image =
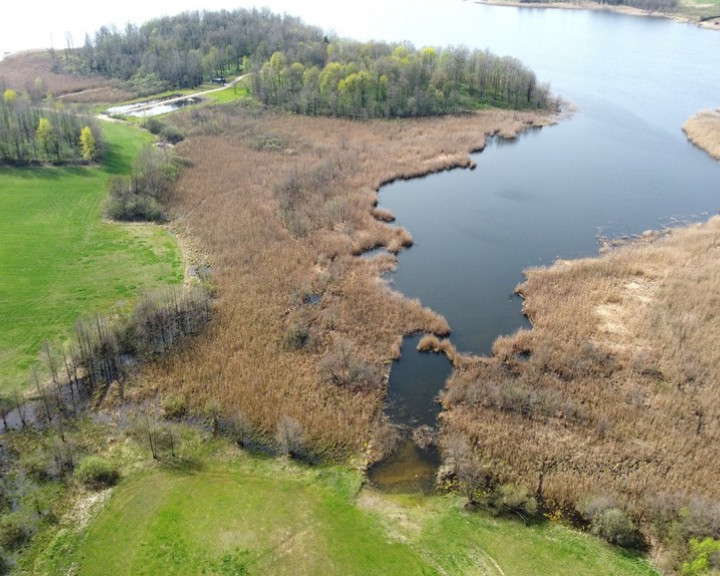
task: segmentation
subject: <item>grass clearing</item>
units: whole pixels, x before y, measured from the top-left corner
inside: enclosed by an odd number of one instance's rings
[[[109,175],[128,173],[133,160],[143,145],[150,141],[149,134],[130,127],[107,123],[103,128],[109,147],[105,165],[89,167],[0,167],[0,318],[0,392],[26,385],[29,367],[36,361],[43,341],[60,339],[68,334],[77,318],[85,314],[127,305],[141,289],[182,281],[182,260],[176,241],[163,228],[145,224],[122,225],[101,220],[101,205],[106,194],[106,183]]]
[[[307,467],[284,461],[239,454],[223,462],[206,460],[205,467],[189,473],[160,467],[136,474],[122,483],[85,529],[60,533],[34,565],[43,574],[65,574],[72,565],[78,575],[131,574],[294,574],[386,574],[496,574],[513,575],[548,574],[582,576],[587,574],[646,575],[657,574],[645,561],[622,553],[586,535],[552,524],[527,527],[521,523],[463,511],[462,501],[456,497],[401,495],[388,496],[363,487],[360,474],[335,466]]]

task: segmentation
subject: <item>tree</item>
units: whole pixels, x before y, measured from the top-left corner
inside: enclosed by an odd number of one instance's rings
[[[304,433],[302,426],[295,418],[285,415],[284,414],[278,422],[275,436],[279,449],[286,457],[290,458],[297,456],[302,447]]]
[[[92,161],[96,154],[96,143],[94,135],[91,128],[88,126],[82,128],[80,139],[83,159],[88,162]]]
[[[49,151],[53,136],[53,128],[51,123],[46,117],[40,118],[36,132],[36,137],[38,142],[48,157],[49,155]]]
[[[5,104],[13,104],[17,99],[17,94],[15,90],[8,88],[3,93],[3,100]]]

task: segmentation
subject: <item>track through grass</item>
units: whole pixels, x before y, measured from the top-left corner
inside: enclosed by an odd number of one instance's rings
[[[161,227],[143,224],[124,225],[102,221],[101,208],[109,175],[128,173],[135,157],[143,145],[150,141],[150,135],[135,128],[118,124],[107,124],[102,128],[109,145],[106,161],[100,167],[0,167],[0,319],[0,393],[27,385],[29,367],[36,361],[43,341],[60,339],[67,335],[78,317],[101,310],[107,312],[114,307],[124,307],[141,289],[182,282],[182,261],[177,242]]]
[[[78,575],[194,575],[199,574],[330,575],[445,575],[480,574],[511,576],[546,574],[579,576],[600,574],[649,576],[657,573],[644,560],[625,554],[593,538],[553,523],[528,527],[518,522],[465,511],[458,497],[382,494],[361,486],[361,475],[337,466],[308,467],[241,454],[232,462],[215,462],[189,473],[160,468],[135,475],[119,486],[88,528],[69,540],[64,537],[61,555],[57,544],[49,546],[45,559],[37,563],[45,574],[63,574],[73,565]]]

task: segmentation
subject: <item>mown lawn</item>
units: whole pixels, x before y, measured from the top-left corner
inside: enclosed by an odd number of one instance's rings
[[[128,173],[133,160],[143,145],[150,141],[150,135],[135,128],[118,124],[103,124],[103,132],[109,144],[107,159],[101,167],[0,167],[0,323],[0,392],[27,386],[29,368],[35,363],[44,341],[55,341],[68,335],[78,317],[98,311],[107,312],[118,306],[122,307],[142,289],[182,281],[182,262],[177,243],[163,228],[144,224],[123,225],[102,221],[101,208],[109,175]]]
[[[339,467],[310,468],[276,460],[241,455],[233,462],[211,465],[188,473],[160,468],[132,476],[115,489],[109,501],[84,530],[61,532],[35,565],[43,574],[116,575],[317,575],[368,575],[503,574],[510,576],[550,574],[559,576],[608,575],[652,575],[657,573],[642,559],[629,556],[595,539],[556,524],[527,527],[523,523],[464,511],[461,499],[454,497],[391,496],[360,487],[360,475]]]

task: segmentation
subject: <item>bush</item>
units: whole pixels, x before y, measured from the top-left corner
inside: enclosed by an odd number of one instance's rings
[[[514,514],[519,516],[524,520],[536,515],[538,511],[537,499],[525,488],[511,484],[504,484],[496,487],[489,496],[488,502],[492,508],[498,513],[505,514]]]
[[[640,541],[638,531],[627,513],[618,508],[608,508],[592,521],[591,530],[594,534],[606,540],[612,544],[623,547],[633,547],[638,545]]]
[[[119,477],[119,473],[116,467],[106,460],[98,456],[91,455],[82,459],[75,471],[74,476],[77,480],[88,488],[97,489],[112,486],[117,483]]]
[[[295,418],[285,415],[278,421],[275,438],[279,449],[285,456],[290,458],[299,455],[303,442],[304,435],[302,425]]]
[[[579,511],[590,524],[590,529],[593,534],[602,538],[612,544],[626,548],[635,547],[641,544],[640,534],[628,514],[616,506],[612,499],[600,496],[584,500],[578,507]]]
[[[357,390],[369,389],[380,382],[380,376],[373,366],[361,358],[353,345],[349,340],[341,339],[336,344],[332,352],[323,357],[318,364],[318,369],[322,380],[329,384],[333,384],[337,386]]]
[[[4,576],[10,573],[12,567],[11,563],[4,550],[0,547],[0,576]]]
[[[707,538],[700,540],[692,538],[689,543],[691,555],[689,561],[682,564],[682,576],[694,576],[708,573],[712,569],[716,569],[720,567],[720,542],[711,538]]]
[[[182,418],[186,415],[188,406],[186,398],[180,394],[169,394],[162,399],[163,417],[167,420],[178,420]]]
[[[33,533],[25,521],[18,512],[12,512],[0,518],[0,546],[6,550],[11,551],[16,550],[29,541]]]
[[[183,133],[177,128],[169,125],[162,128],[160,135],[165,141],[171,144],[176,144],[182,141],[185,137]]]

